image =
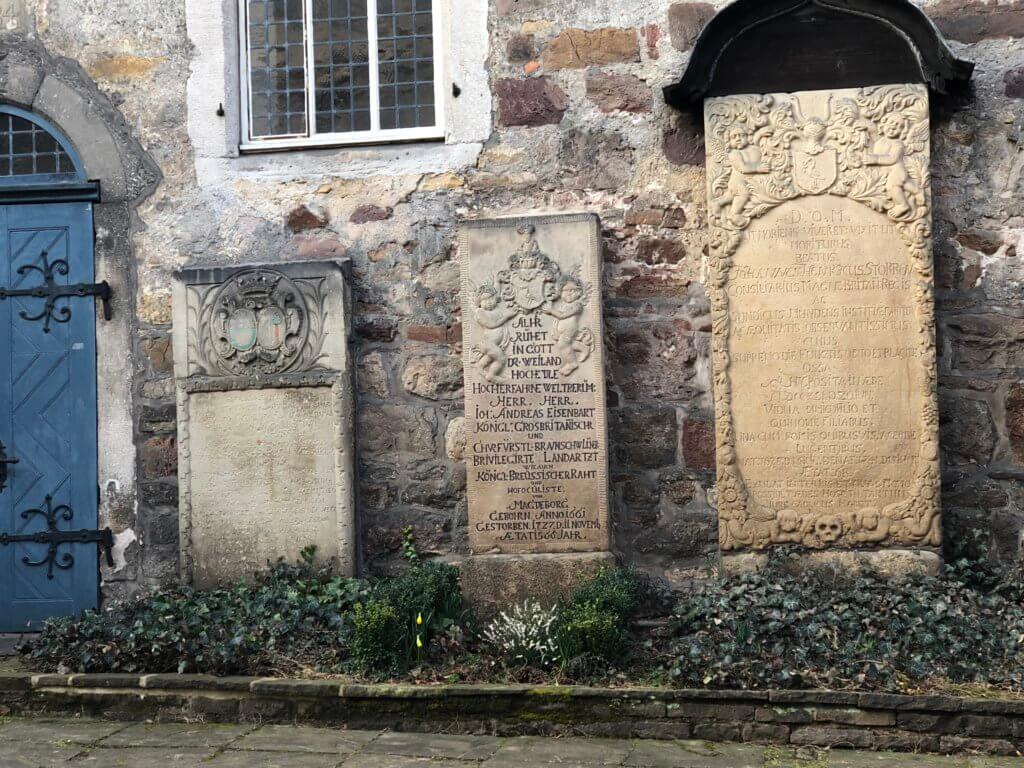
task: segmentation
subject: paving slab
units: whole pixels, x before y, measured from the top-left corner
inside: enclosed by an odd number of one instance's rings
[[[81,745],[65,744],[57,744],[46,742],[5,742],[0,744],[0,768],[49,768],[53,766],[67,766],[69,760],[84,749]]]
[[[461,760],[484,760],[494,755],[501,745],[501,740],[495,737],[484,737],[387,732],[382,734],[362,749],[365,754],[382,754],[429,758],[443,758]]]
[[[305,753],[295,752],[263,752],[229,751],[218,754],[202,764],[214,768],[336,768],[344,756],[337,754]]]
[[[0,721],[0,741],[53,742],[68,742],[76,744],[92,744],[129,727],[131,723],[81,719],[28,719],[18,718],[7,721]]]
[[[902,768],[974,768],[972,764],[965,758],[924,755],[890,753],[846,752],[837,750],[829,753],[828,768],[888,768],[893,765]],[[1018,761],[1015,765],[1020,768],[1024,762]]]
[[[381,731],[364,731],[280,725],[267,725],[232,742],[230,746],[230,750],[319,753],[332,754],[347,754],[355,752],[381,735]]]
[[[253,730],[255,726],[206,724],[168,723],[138,723],[119,731],[103,741],[103,747],[159,747],[185,749],[216,749],[223,748],[247,733]]]
[[[116,748],[94,747],[82,752],[66,765],[69,766],[94,766],[98,768],[206,768],[213,754],[213,750],[193,749],[135,748]]]
[[[359,753],[345,758],[341,764],[340,768],[478,768],[481,764],[477,761],[452,760],[392,755]]]
[[[569,738],[539,737],[519,737],[501,740],[501,745],[494,754],[495,760],[510,765],[521,764],[525,765],[540,764],[569,764],[574,763],[597,766],[620,766],[627,759],[632,747],[631,741],[606,739],[608,740]]]
[[[701,742],[667,742],[652,741],[635,743],[622,765],[631,768],[764,768],[764,748],[760,747],[736,745],[711,745]]]

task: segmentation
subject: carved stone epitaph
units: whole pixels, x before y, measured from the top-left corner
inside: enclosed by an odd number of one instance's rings
[[[352,367],[348,347],[350,303],[346,263],[323,262],[251,267],[185,270],[176,276],[174,303],[174,351],[177,400],[182,571],[185,579],[201,587],[245,577],[282,557],[294,562],[304,546],[315,545],[321,561],[333,561],[343,573],[354,572],[353,415]]]
[[[601,328],[598,224],[595,216],[582,215],[474,222],[463,225],[460,242],[462,260],[468,485],[471,550],[476,554],[495,553],[509,554],[601,551],[608,550],[607,461],[604,372]]]
[[[844,547],[937,546],[941,544],[932,259],[930,248],[929,106],[924,85],[895,85],[841,90],[710,98],[705,104],[710,229],[710,291],[712,306],[720,545],[727,552],[791,543],[816,548]]]

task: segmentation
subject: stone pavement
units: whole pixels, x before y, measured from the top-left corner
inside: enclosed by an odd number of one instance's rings
[[[105,768],[368,768],[604,768],[615,765],[624,768],[1006,768],[1024,766],[1024,758],[965,758],[836,751],[796,751],[787,748],[701,743],[527,737],[507,738],[364,731],[273,725],[150,724],[73,719],[0,718],[0,768],[46,768],[66,765]]]

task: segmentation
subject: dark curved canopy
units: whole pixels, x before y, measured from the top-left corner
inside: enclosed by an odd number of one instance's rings
[[[831,89],[911,82],[927,83],[934,92],[945,94],[963,88],[970,80],[975,64],[956,57],[926,13],[907,0],[739,0],[724,8],[706,25],[696,43],[682,81],[665,89],[666,102],[682,110],[701,103],[705,97],[744,93],[765,93]]]

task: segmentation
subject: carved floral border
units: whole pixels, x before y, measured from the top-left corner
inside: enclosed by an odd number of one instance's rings
[[[928,92],[922,85],[896,85],[836,91],[829,100],[829,115],[808,117],[801,114],[800,94],[746,95],[707,99],[705,106],[709,213],[709,289],[712,313],[720,548],[724,551],[761,550],[779,544],[800,544],[811,547],[941,546],[940,488],[934,307],[934,273],[931,249]],[[728,284],[733,261],[751,222],[789,201],[812,194],[825,194],[849,198],[887,216],[894,223],[911,256],[918,280],[913,290],[918,348],[924,383],[918,458],[912,496],[880,509],[868,507],[847,515],[801,515],[792,510],[772,510],[757,502],[747,488],[738,464],[732,409],[729,342],[731,326]],[[804,154],[836,153],[836,178],[822,190],[809,189],[794,173],[793,154],[799,147]],[[734,153],[743,144],[747,159],[763,165],[750,175],[734,170]],[[879,165],[868,162],[879,145],[902,155],[898,163]],[[898,201],[901,186],[905,199]]]

